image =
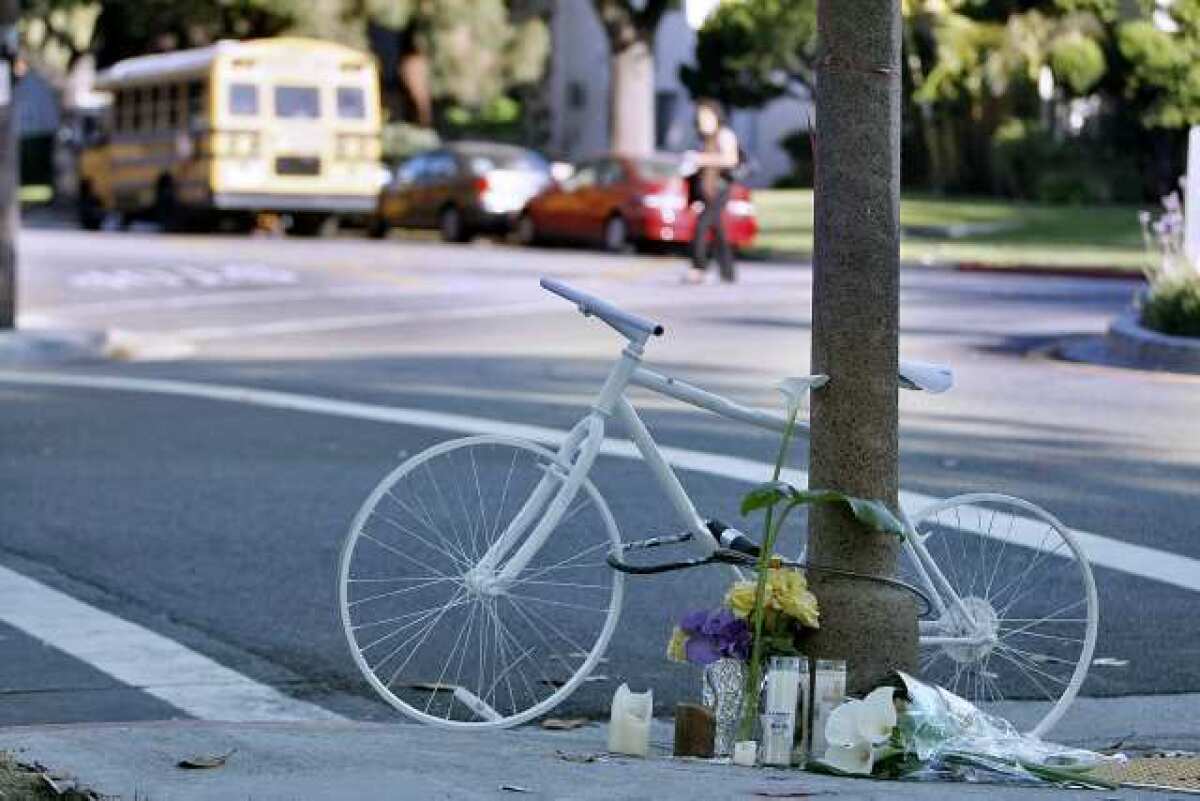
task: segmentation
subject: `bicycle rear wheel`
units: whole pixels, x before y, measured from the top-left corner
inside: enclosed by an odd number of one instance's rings
[[[922,621],[922,676],[975,703],[984,705],[1038,736],[1048,732],[1074,700],[1091,664],[1098,626],[1098,596],[1089,563],[1071,531],[1045,510],[1019,498],[982,492],[955,497],[930,505],[913,520],[918,538],[961,600],[972,621],[951,605],[937,621]],[[980,625],[988,640],[977,644],[950,643],[930,644],[930,637],[970,637]],[[1039,701],[1043,704],[1015,706],[1003,703],[1012,700]]]
[[[392,706],[418,721],[450,728],[485,728],[517,725],[552,710],[581,684],[600,659],[618,621],[624,577],[607,567],[606,555],[621,542],[615,522],[599,491],[586,479],[544,545],[510,584],[480,583],[471,571],[523,507],[542,497],[535,523],[571,468],[546,449],[519,439],[481,435],[443,443],[414,456],[382,480],[358,512],[342,549],[339,576],[339,601],[343,626],[354,660],[369,684]],[[554,492],[534,493],[550,481]]]

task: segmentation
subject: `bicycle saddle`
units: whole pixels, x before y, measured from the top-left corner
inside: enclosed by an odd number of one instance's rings
[[[935,394],[939,394],[948,391],[953,385],[953,373],[950,367],[934,363],[900,360],[898,372],[901,389],[922,390]]]

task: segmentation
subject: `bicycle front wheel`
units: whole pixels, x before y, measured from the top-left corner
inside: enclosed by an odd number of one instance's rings
[[[922,677],[995,712],[1037,736],[1047,733],[1072,703],[1088,672],[1095,645],[1098,621],[1097,591],[1089,563],[1072,532],[1048,512],[1027,501],[999,494],[983,493],[960,496],[936,503],[921,512],[914,521],[918,540],[962,602],[961,608],[939,591],[947,610],[935,621],[922,621]],[[1014,700],[1042,702],[1037,704],[1003,704]]]
[[[354,660],[369,684],[391,705],[418,721],[454,729],[514,726],[550,711],[577,688],[599,661],[618,621],[624,577],[607,567],[606,556],[621,540],[607,503],[586,478],[549,537],[527,565],[507,582],[481,581],[472,568],[518,517],[537,523],[571,468],[545,448],[519,439],[481,435],[447,442],[415,455],[382,480],[359,510],[342,549],[339,576],[339,602],[343,626]]]

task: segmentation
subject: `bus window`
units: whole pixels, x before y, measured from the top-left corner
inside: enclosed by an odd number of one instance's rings
[[[258,115],[258,89],[254,84],[242,83],[232,83],[229,88],[229,111],[231,115],[248,116]]]
[[[143,92],[141,88],[132,90],[132,94],[130,100],[131,109],[129,119],[129,125],[130,129],[135,131],[141,129],[142,111],[142,98]]]
[[[203,106],[204,96],[204,86],[202,82],[198,81],[188,82],[187,89],[188,117],[189,125],[195,127],[205,119],[205,111]]]
[[[115,132],[120,132],[125,130],[126,120],[127,94],[127,90],[117,90],[114,94],[112,109],[112,127]]]
[[[342,119],[364,119],[366,115],[366,108],[365,93],[361,88],[353,87],[338,87],[336,92],[338,117]]]
[[[167,124],[169,128],[177,128],[179,120],[179,93],[177,84],[171,84],[167,90],[167,97],[166,101],[167,107]]]
[[[276,86],[274,92],[275,116],[279,118],[301,118],[316,119],[320,117],[319,91],[314,87],[292,86]]]
[[[147,128],[152,130],[160,128],[165,115],[162,106],[162,100],[163,94],[159,86],[154,86],[147,91],[147,107],[146,114]]]

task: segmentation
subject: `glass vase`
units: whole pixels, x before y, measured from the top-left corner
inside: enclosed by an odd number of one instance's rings
[[[747,665],[740,660],[729,658],[720,658],[704,668],[702,702],[714,712],[714,757],[724,757],[731,756],[741,716]]]

